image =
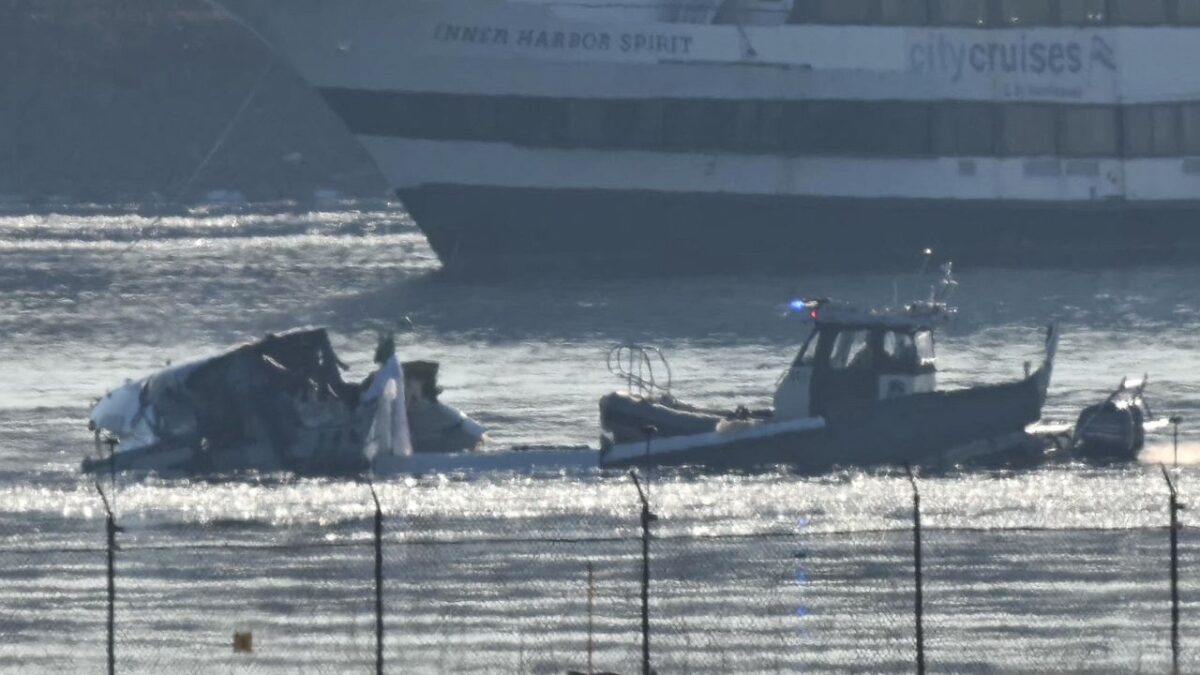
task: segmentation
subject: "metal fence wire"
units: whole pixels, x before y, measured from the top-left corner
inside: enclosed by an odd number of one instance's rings
[[[1151,513],[1161,524],[1102,529],[1071,522],[1058,526],[940,526],[937,494],[917,508],[905,481],[897,481],[892,527],[836,530],[811,527],[820,510],[762,513],[763,527],[710,527],[708,518],[688,513],[669,488],[650,493],[648,519],[632,483],[577,497],[600,505],[584,519],[575,511],[545,508],[546,490],[535,487],[488,493],[465,509],[432,509],[406,500],[406,482],[366,487],[356,516],[325,523],[272,524],[254,520],[202,522],[139,518],[113,531],[113,602],[109,601],[107,532],[102,515],[91,545],[77,546],[33,530],[0,536],[0,672],[107,672],[110,652],[113,672],[230,673],[535,673],[924,672],[1196,672],[1200,662],[1189,648],[1200,634],[1188,619],[1200,591],[1191,563],[1200,556],[1200,540],[1191,529],[1172,528],[1167,487]],[[1172,567],[1178,571],[1178,591],[1173,596]]]

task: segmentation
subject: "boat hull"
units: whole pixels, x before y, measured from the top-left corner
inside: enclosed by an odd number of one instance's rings
[[[824,473],[836,467],[942,463],[956,449],[990,439],[1020,437],[1026,427],[1039,419],[1044,398],[1044,378],[1040,373],[1017,382],[959,390],[911,395],[845,407],[827,417],[789,422],[734,425],[730,430],[696,435],[653,439],[649,444],[634,442],[609,446],[601,455],[601,466],[616,468],[649,464],[659,466],[699,466],[718,470],[758,468],[783,464],[801,473]]]
[[[1100,266],[1157,262],[1195,263],[1200,253],[1200,228],[1193,227],[1200,201],[1136,206],[1123,202],[1067,206],[1057,203],[948,200],[856,199],[625,190],[516,188],[445,184],[402,189],[396,192],[448,270],[468,275],[568,273],[609,274],[618,269],[638,274],[689,272],[778,272],[891,269],[908,264],[909,256],[898,253],[930,247],[961,264]]]

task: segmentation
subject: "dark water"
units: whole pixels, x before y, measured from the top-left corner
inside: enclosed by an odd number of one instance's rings
[[[444,278],[420,234],[402,214],[386,205],[363,204],[361,210],[303,215],[200,215],[152,219],[119,215],[0,216],[0,494],[0,545],[39,551],[0,554],[10,580],[0,600],[14,611],[0,627],[12,640],[0,668],[96,671],[102,662],[102,560],[90,553],[54,554],[43,549],[99,546],[102,513],[92,485],[78,475],[78,461],[92,443],[84,422],[90,400],[129,377],[294,325],[326,325],[355,378],[366,374],[377,331],[396,330],[402,356],[441,360],[446,399],[488,425],[492,447],[596,445],[598,397],[619,384],[603,367],[609,345],[628,340],[659,345],[671,358],[677,396],[699,404],[761,406],[807,330],[779,310],[795,294],[882,304],[892,298],[893,276],[808,276],[566,281],[468,282]],[[659,657],[666,671],[904,670],[911,660],[910,502],[907,481],[892,474],[854,472],[804,479],[787,475],[663,477],[654,493],[662,537]],[[1166,663],[1165,492],[1155,462],[1170,454],[1157,436],[1144,464],[1103,469],[1061,466],[1011,474],[959,474],[922,481],[930,541],[930,660],[946,671],[1162,671]],[[604,633],[597,665],[629,672],[637,666],[636,571],[636,502],[623,476],[586,475],[395,478],[379,487],[398,549],[388,554],[397,632],[389,648],[407,671],[559,672],[581,664],[582,561],[599,561],[598,619]],[[370,550],[358,546],[369,532],[369,499],[359,483],[270,479],[225,483],[149,482],[122,484],[117,504],[127,537],[125,614],[138,617],[125,634],[129,669],[146,672],[185,662],[195,671],[231,672],[250,667],[228,653],[228,633],[239,626],[257,631],[259,669],[355,671],[371,667]],[[1044,325],[1060,321],[1063,337],[1046,417],[1067,422],[1126,375],[1150,374],[1152,405],[1194,420],[1200,410],[1200,268],[1143,268],[1114,271],[959,270],[958,316],[939,343],[943,387],[1013,379],[1040,354]],[[229,542],[334,546],[247,554],[136,547]],[[451,545],[464,539],[554,537],[569,534],[603,539],[559,549],[544,543]],[[1200,563],[1185,560],[1185,601],[1198,601]],[[1198,473],[1186,466],[1178,476],[1186,502]],[[1200,458],[1186,422],[1182,457]],[[400,545],[409,538],[443,542],[426,547]]]

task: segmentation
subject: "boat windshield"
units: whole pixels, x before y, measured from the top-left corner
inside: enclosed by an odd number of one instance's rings
[[[886,363],[891,368],[899,370],[907,370],[919,365],[918,351],[913,335],[907,332],[889,330],[883,334],[882,348]]]
[[[816,338],[818,331],[814,329],[809,335],[804,344],[798,353],[792,364],[792,368],[803,367],[811,367],[815,360],[815,356],[817,349],[817,342]]]
[[[935,361],[934,342],[932,332],[928,330],[922,330],[915,333],[915,341],[917,352],[917,356],[921,365],[932,365]]]
[[[861,369],[870,368],[871,353],[868,345],[870,331],[865,330],[846,330],[839,333],[836,338],[830,358],[830,366],[835,369],[844,369],[848,368]]]

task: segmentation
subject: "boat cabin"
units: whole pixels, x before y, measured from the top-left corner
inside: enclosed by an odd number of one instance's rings
[[[819,320],[787,372],[780,378],[774,398],[775,416],[781,420],[826,415],[835,410],[861,407],[872,401],[931,391],[936,387],[936,366],[932,323],[906,314],[890,315],[861,314],[857,316],[845,315]]]

